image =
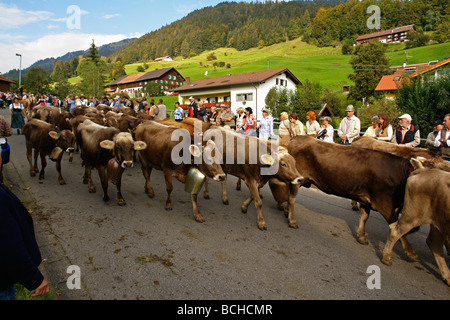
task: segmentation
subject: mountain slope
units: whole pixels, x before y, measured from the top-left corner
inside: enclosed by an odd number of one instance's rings
[[[85,55],[89,50],[81,50],[79,51],[69,52],[62,56],[57,58],[48,58],[40,60],[36,62],[28,68],[22,70],[22,77],[26,75],[29,70],[33,67],[40,67],[49,73],[52,73],[55,60],[60,60],[64,62],[68,62],[73,58],[81,55]],[[101,46],[98,48],[100,56],[108,57],[124,47],[126,47],[138,39],[136,37],[131,39],[125,39],[121,41]],[[19,79],[19,69],[13,69],[3,75],[9,79]]]

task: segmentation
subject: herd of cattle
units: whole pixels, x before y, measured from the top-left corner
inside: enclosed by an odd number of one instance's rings
[[[223,203],[228,204],[226,181],[228,175],[234,176],[246,183],[251,195],[242,205],[241,210],[245,213],[253,200],[257,211],[257,225],[262,230],[267,228],[262,212],[262,202],[259,190],[268,183],[279,209],[284,211],[290,227],[298,228],[294,205],[299,188],[314,185],[323,192],[350,199],[359,203],[359,224],[356,239],[363,244],[368,244],[365,234],[365,226],[371,210],[380,212],[389,224],[390,232],[383,254],[382,262],[390,265],[393,246],[400,239],[407,257],[415,262],[419,258],[405,236],[423,224],[431,224],[427,243],[435,259],[445,283],[450,286],[450,273],[444,257],[444,244],[449,250],[448,241],[450,230],[450,163],[426,149],[404,147],[378,141],[372,138],[360,137],[350,146],[330,144],[308,136],[299,136],[277,152],[272,151],[272,142],[242,135],[191,118],[178,122],[168,119],[160,121],[128,108],[114,110],[104,104],[97,107],[77,107],[73,113],[61,113],[59,108],[40,106],[27,109],[28,121],[23,130],[26,139],[27,157],[30,164],[30,175],[34,176],[39,172],[39,179],[44,179],[47,156],[56,162],[59,184],[65,184],[61,171],[61,160],[64,152],[55,152],[56,148],[68,152],[72,161],[74,152],[79,149],[84,170],[83,183],[88,185],[89,193],[96,192],[91,176],[92,169],[97,169],[103,190],[103,201],[109,201],[108,186],[111,181],[117,187],[117,204],[123,205],[127,204],[121,193],[121,175],[127,167],[133,167],[137,154],[145,180],[145,193],[151,198],[155,197],[150,178],[153,169],[162,171],[165,179],[167,195],[164,209],[172,210],[171,193],[173,189],[172,176],[185,184],[191,169],[195,167],[208,178],[222,183]],[[173,158],[178,142],[172,140],[173,132],[182,128],[189,133],[191,162],[174,163]],[[257,139],[258,148],[265,148],[256,162],[249,161],[249,149],[253,139]],[[197,222],[205,222],[197,204],[197,193],[191,193],[194,217]],[[224,139],[202,139],[208,129],[217,129]],[[278,161],[278,171],[268,175],[262,174],[262,168],[271,167],[274,161]],[[238,161],[240,149],[239,145],[245,145],[245,161]],[[218,151],[224,162],[211,161]],[[41,167],[40,173],[36,162],[40,155]],[[195,157],[203,157],[204,161],[194,162]],[[197,144],[199,134],[203,145]],[[199,125],[203,126],[201,132],[196,131]],[[34,164],[31,156],[34,148]],[[230,143],[230,135],[235,143]]]

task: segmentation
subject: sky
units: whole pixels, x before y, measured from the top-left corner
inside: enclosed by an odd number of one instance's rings
[[[22,69],[27,68],[37,61],[46,58],[57,58],[69,52],[88,49],[94,39],[97,46],[119,41],[128,38],[139,37],[185,17],[190,12],[210,6],[215,6],[224,0],[196,0],[192,1],[178,0],[168,0],[164,1],[154,0],[110,0],[106,1],[92,0],[45,0],[41,1],[29,0],[0,0],[0,72],[5,73],[13,69],[20,69],[20,57],[15,54],[22,54]],[[252,0],[240,0],[248,3]]]

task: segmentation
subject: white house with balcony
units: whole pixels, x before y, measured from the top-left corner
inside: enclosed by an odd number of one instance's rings
[[[186,84],[174,90],[179,93],[179,101],[181,105],[185,105],[189,104],[188,98],[192,96],[197,101],[201,101],[206,104],[215,104],[220,106],[220,104],[230,104],[234,114],[239,107],[243,107],[245,101],[245,107],[251,107],[258,120],[262,117],[262,110],[266,107],[265,102],[266,97],[271,88],[276,87],[283,87],[289,90],[294,90],[301,83],[293,73],[288,68],[279,69],[240,74],[201,79],[191,82],[189,77],[186,77]]]

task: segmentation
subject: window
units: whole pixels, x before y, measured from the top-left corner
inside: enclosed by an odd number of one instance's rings
[[[247,93],[245,94],[237,94],[236,97],[237,102],[248,101],[253,101],[253,93]]]
[[[395,76],[397,77],[394,77],[393,81],[398,81],[402,78],[399,76]]]

